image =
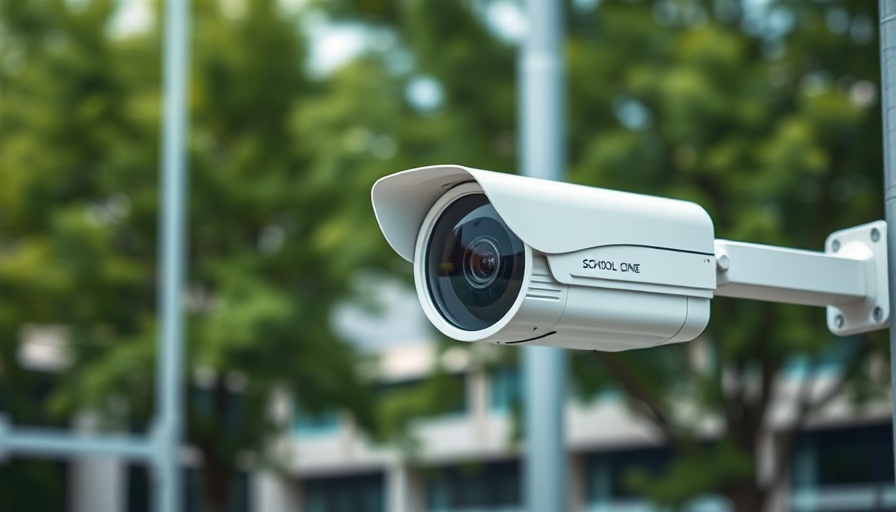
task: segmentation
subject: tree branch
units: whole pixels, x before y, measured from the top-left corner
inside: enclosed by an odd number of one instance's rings
[[[639,413],[646,417],[660,432],[666,442],[670,444],[683,444],[684,440],[664,411],[664,407],[650,391],[630,373],[623,369],[619,359],[614,353],[594,351],[595,357],[606,370],[611,373],[618,384],[622,386],[629,395],[641,406],[636,408]]]
[[[860,346],[853,352],[841,371],[838,380],[820,396],[813,399],[812,392],[816,378],[817,363],[814,359],[801,384],[797,400],[797,412],[790,429],[783,434],[780,448],[777,452],[773,481],[778,481],[782,478],[794,451],[797,434],[803,430],[811,414],[822,409],[841,394],[852,377],[860,368],[869,352],[870,342],[868,336],[863,336],[859,342]]]

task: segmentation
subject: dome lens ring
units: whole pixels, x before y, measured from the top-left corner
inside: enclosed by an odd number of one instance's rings
[[[460,196],[443,207],[425,236],[424,275],[427,293],[440,316],[457,328],[468,331],[478,331],[491,327],[504,317],[514,305],[522,288],[526,266],[526,247],[518,237],[508,228],[486,196],[480,192]]]

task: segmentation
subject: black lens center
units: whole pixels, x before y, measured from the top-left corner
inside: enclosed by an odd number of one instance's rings
[[[464,273],[470,284],[476,288],[484,288],[493,282],[497,278],[500,265],[500,255],[496,242],[492,237],[483,236],[474,240],[468,247],[464,260]]]

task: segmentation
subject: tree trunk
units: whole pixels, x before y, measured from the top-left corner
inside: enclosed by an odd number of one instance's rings
[[[728,487],[724,490],[724,494],[730,501],[732,512],[781,512],[781,511],[765,510],[765,499],[764,494],[755,483],[749,482],[737,484]]]
[[[205,512],[227,512],[229,508],[234,471],[231,460],[220,451],[224,448],[221,441],[226,437],[217,433],[208,433],[212,435],[204,439],[205,443],[201,442],[197,443],[203,457],[202,466],[202,474],[205,498]],[[223,381],[219,376],[214,380],[212,401],[213,417],[217,419],[217,428],[223,432],[227,430],[228,406],[227,391]]]
[[[229,503],[231,496],[231,486],[232,482],[230,469],[226,464],[222,464],[216,459],[214,455],[203,450],[203,463],[201,469],[201,473],[204,486],[204,496],[205,500],[204,507],[205,512],[227,512]]]

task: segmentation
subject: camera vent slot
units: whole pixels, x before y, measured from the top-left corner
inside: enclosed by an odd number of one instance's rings
[[[559,301],[563,292],[551,275],[545,260],[540,257],[533,257],[533,272],[531,280],[526,296],[527,299],[535,299],[542,300]]]

